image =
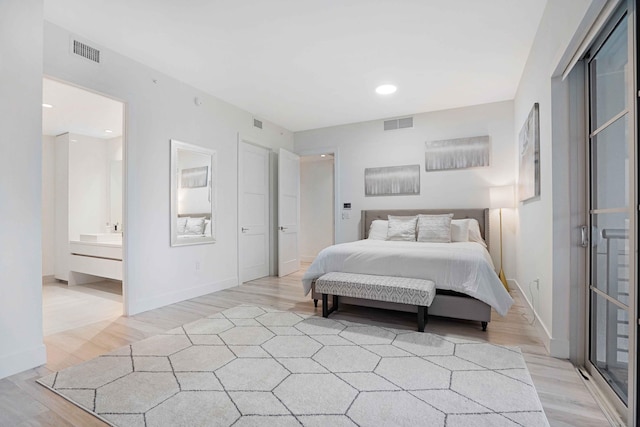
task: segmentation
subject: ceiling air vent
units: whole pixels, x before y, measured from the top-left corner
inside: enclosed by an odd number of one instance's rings
[[[73,53],[74,53],[87,59],[100,64],[100,52],[99,50],[81,42],[77,40],[73,40]]]
[[[254,118],[253,121],[254,127],[261,129],[263,128],[263,124],[262,121],[259,120]]]
[[[388,120],[384,121],[384,131],[392,130],[408,128],[413,128],[413,117],[408,117],[406,118]]]

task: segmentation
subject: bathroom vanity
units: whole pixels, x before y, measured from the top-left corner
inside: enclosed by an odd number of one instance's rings
[[[105,278],[118,280],[122,280],[122,233],[99,233],[95,234],[80,234],[80,240],[69,242],[70,251],[68,285],[75,285],[93,282]]]

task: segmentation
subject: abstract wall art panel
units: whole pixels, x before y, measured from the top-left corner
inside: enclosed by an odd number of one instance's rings
[[[540,139],[539,116],[539,104],[535,103],[526,120],[519,134],[519,175],[518,192],[520,201],[525,201],[540,196]]]
[[[365,170],[365,196],[381,196],[404,195],[420,195],[420,165],[406,165],[402,166],[367,168]]]
[[[435,171],[472,168],[489,166],[490,158],[490,140],[489,136],[472,137],[434,141],[427,141],[425,144],[425,168],[426,172]]]

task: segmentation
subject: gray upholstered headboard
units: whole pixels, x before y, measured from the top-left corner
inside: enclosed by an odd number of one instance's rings
[[[371,225],[372,221],[377,219],[388,220],[388,215],[411,216],[421,214],[440,214],[453,213],[455,219],[475,218],[478,222],[480,227],[480,231],[488,246],[490,240],[485,237],[489,235],[489,209],[485,208],[471,208],[469,209],[411,209],[405,210],[401,209],[385,210],[365,210],[361,211],[361,238],[366,239]]]

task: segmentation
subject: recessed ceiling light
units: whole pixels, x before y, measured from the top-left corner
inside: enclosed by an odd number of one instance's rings
[[[397,88],[395,85],[387,84],[383,84],[385,85],[381,85],[376,88],[376,93],[383,95],[386,95],[391,94],[396,92]]]
[[[69,141],[73,142],[77,142],[77,140],[76,139],[72,139]]]
[[[321,154],[320,157],[324,158],[325,156],[326,158],[326,154]]]
[[[44,103],[42,105],[43,108],[53,108],[53,105]]]
[[[108,133],[112,133],[112,130],[108,129],[105,129],[105,132]]]

